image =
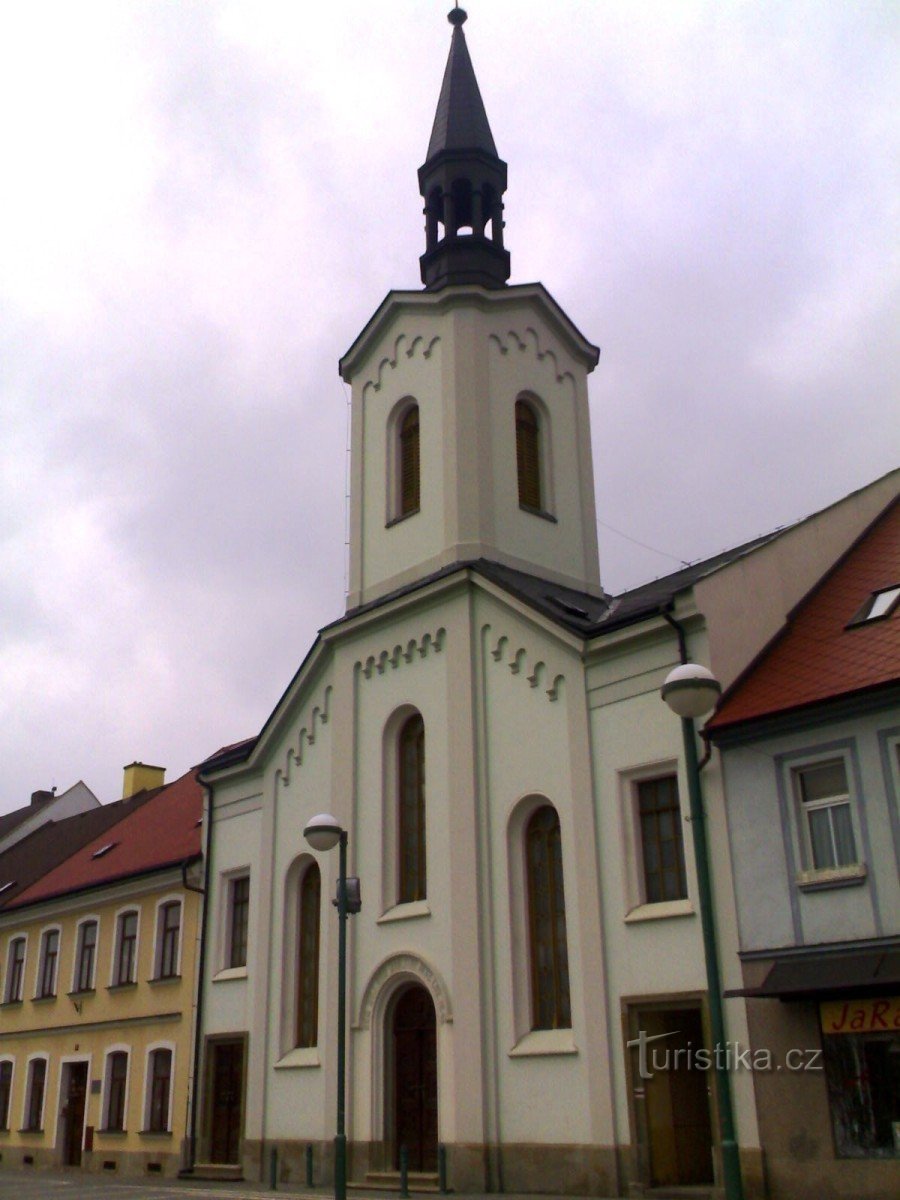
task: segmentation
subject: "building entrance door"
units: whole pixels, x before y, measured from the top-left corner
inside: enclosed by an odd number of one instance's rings
[[[66,1077],[62,1112],[63,1132],[63,1164],[69,1166],[81,1166],[87,1082],[88,1064],[84,1062],[65,1064]]]
[[[242,1041],[211,1042],[212,1062],[210,1076],[211,1085],[210,1110],[210,1158],[213,1163],[236,1164],[240,1162],[240,1148],[242,1108],[244,1047]]]
[[[646,1183],[654,1187],[695,1186],[713,1183],[712,1139],[709,1089],[712,1085],[712,1073],[697,1063],[697,1051],[706,1047],[700,1006],[643,1008],[633,1012],[632,1037],[634,1084],[638,1110],[643,1109],[642,1131],[646,1157]],[[634,1042],[638,1036],[644,1045],[635,1047]],[[638,1068],[643,1065],[643,1076]]]
[[[433,1002],[427,990],[420,985],[413,985],[401,993],[393,1009],[392,1025],[395,1145],[395,1167],[399,1167],[400,1146],[406,1146],[410,1171],[434,1171],[437,1167],[438,1126],[437,1105],[436,1016]]]

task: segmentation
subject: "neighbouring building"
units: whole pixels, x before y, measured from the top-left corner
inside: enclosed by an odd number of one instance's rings
[[[753,1049],[773,1054],[774,1068],[754,1074],[761,1138],[772,1196],[892,1200],[900,1189],[900,689],[900,503],[896,499],[791,613],[784,629],[725,697],[708,731],[722,755],[740,940],[740,955]]]
[[[0,855],[7,849],[49,821],[60,821],[67,817],[99,807],[100,802],[94,794],[82,781],[79,781],[57,796],[55,788],[50,790],[42,789],[32,793],[30,804],[0,816]]]
[[[350,872],[361,880],[362,906],[349,929],[347,1107],[352,1180],[395,1180],[402,1146],[414,1171],[433,1176],[442,1147],[452,1188],[639,1196],[665,1185],[713,1190],[720,1172],[716,1117],[706,1076],[677,1069],[643,1081],[630,1044],[641,1030],[703,1045],[709,1042],[706,985],[692,845],[684,834],[682,730],[658,697],[662,680],[685,654],[712,667],[727,686],[760,651],[808,589],[897,492],[900,473],[886,477],[808,520],[616,598],[600,584],[587,386],[599,354],[541,284],[512,285],[502,217],[507,168],[497,153],[466,45],[463,10],[453,9],[451,47],[420,185],[425,208],[424,290],[390,292],[339,364],[352,393],[349,598],[346,614],[323,629],[260,733],[203,764],[211,817],[196,1168],[266,1178],[274,1152],[281,1180],[302,1181],[309,1146],[317,1183],[331,1176],[336,1092],[337,921],[332,907],[338,854],[313,852],[302,835],[311,816],[331,811],[348,833]],[[726,985],[742,986],[720,771],[715,757],[704,774]],[[752,1080],[746,1073],[733,1080],[747,1196],[763,1194],[764,1177]],[[727,1000],[729,1035],[748,1043],[745,1000]]]
[[[136,763],[126,768],[123,800],[41,827],[0,856],[0,1157],[4,1166],[80,1166],[93,1171],[175,1175],[187,1155],[199,925],[202,790],[193,770],[166,787],[163,769]]]

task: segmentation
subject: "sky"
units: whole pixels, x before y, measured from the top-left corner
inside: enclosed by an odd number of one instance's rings
[[[220,747],[258,732],[323,625],[345,610],[348,395],[336,363],[390,288],[416,288],[425,235],[415,172],[424,159],[450,39],[446,0],[334,0],[329,6],[260,0],[85,0],[81,4],[0,0],[0,149],[4,182],[0,195],[0,813],[27,804],[32,791],[84,780],[105,803],[121,795],[122,767],[135,759],[168,767],[170,780]],[[898,321],[898,149],[900,9],[892,2],[470,0],[465,31],[499,154],[510,164],[505,216],[514,284],[540,280],[602,354],[590,388],[602,584],[616,593],[812,513],[897,466],[900,454],[895,375]]]

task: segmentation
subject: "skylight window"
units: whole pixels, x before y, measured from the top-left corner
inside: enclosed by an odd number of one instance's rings
[[[867,599],[848,624],[849,627],[886,618],[894,611],[900,599],[900,585],[895,585],[875,591]]]
[[[98,859],[104,856],[119,844],[116,842],[111,842],[106,844],[105,844],[92,853],[92,859]]]
[[[9,889],[15,886],[15,880],[11,880],[0,885],[0,896]]]

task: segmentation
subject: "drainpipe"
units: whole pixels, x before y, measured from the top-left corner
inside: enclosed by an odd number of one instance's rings
[[[716,1091],[718,1109],[723,1181],[726,1200],[744,1200],[739,1153],[727,1065],[721,1062],[722,1050],[727,1048],[720,968],[715,924],[714,901],[706,831],[706,821],[701,790],[700,771],[710,759],[711,749],[708,742],[703,760],[699,761],[697,756],[695,723],[692,717],[681,717],[690,806],[690,817],[694,846],[707,982],[710,1023],[714,1046]],[[688,663],[685,630],[668,609],[661,609],[660,614],[676,632],[681,663]]]
[[[201,783],[204,793],[205,817],[205,833],[203,886],[199,888],[188,884],[185,875],[186,863],[183,867],[183,880],[186,887],[203,895],[199,953],[197,970],[198,974],[192,1074],[193,1080],[189,1118],[188,1146],[189,1160],[184,1173],[193,1172],[196,1160],[196,1133],[201,1053],[201,1038],[206,950],[208,939],[208,898],[211,870],[212,809],[213,792],[210,785]]]

